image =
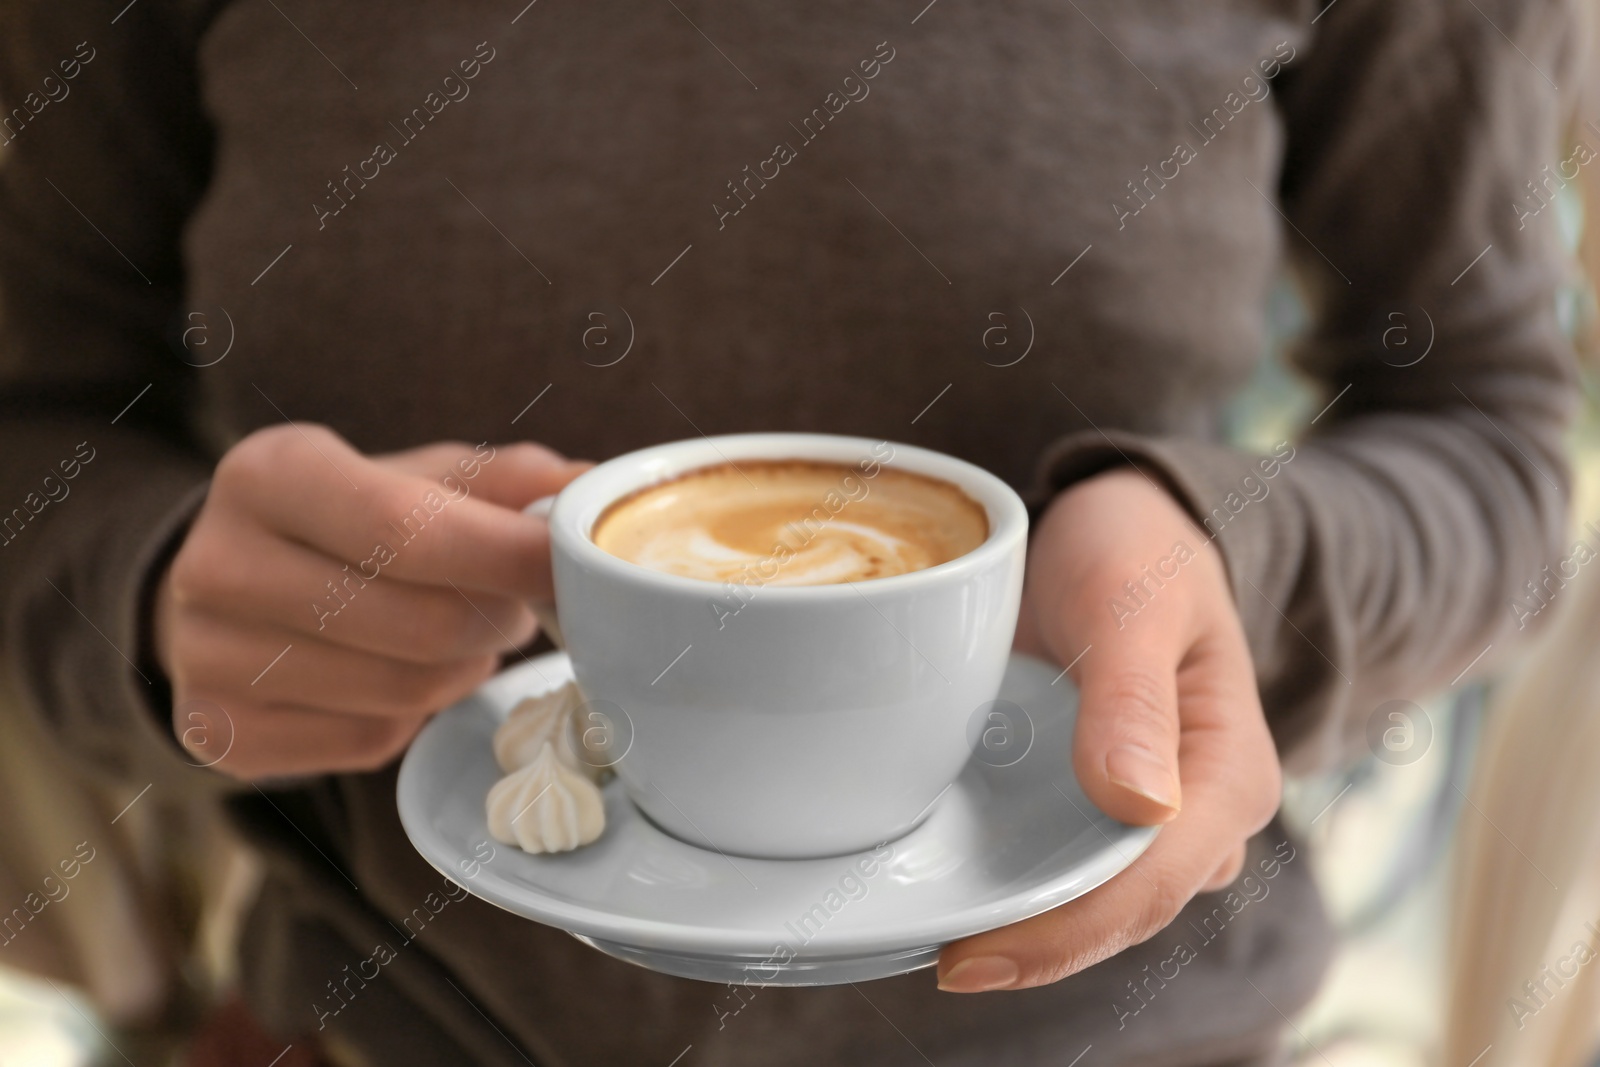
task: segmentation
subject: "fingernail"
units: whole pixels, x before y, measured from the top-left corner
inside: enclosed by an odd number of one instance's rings
[[[938,980],[938,988],[945,991],[961,993],[976,993],[1009,987],[1018,979],[1020,972],[1016,963],[1008,958],[996,956],[972,957],[960,961]]]
[[[1110,781],[1176,812],[1180,806],[1177,796],[1177,785],[1166,763],[1150,750],[1142,746],[1131,744],[1122,744],[1109,751],[1106,758],[1106,771]]]

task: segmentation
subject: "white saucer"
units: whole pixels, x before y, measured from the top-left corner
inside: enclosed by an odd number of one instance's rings
[[[535,856],[492,841],[486,827],[484,797],[500,774],[491,750],[492,733],[517,700],[570,679],[566,655],[553,652],[508,670],[438,716],[423,730],[405,757],[396,789],[400,817],[411,842],[431,865],[470,892],[513,913],[563,929],[605,953],[661,972],[700,980],[765,985],[827,985],[885,977],[932,965],[944,943],[1035,915],[1092,890],[1128,866],[1152,842],[1157,829],[1124,826],[1095,809],[1077,787],[1070,758],[1076,691],[1057,668],[1013,654],[999,701],[974,715],[975,756],[919,828],[872,853],[803,860],[768,860],[722,855],[671,838],[637,811],[615,778],[604,789],[608,825],[598,842],[571,853]]]

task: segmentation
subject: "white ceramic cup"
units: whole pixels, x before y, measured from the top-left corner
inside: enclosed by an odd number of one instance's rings
[[[1023,502],[1003,481],[970,463],[929,450],[863,438],[797,433],[757,433],[681,441],[636,451],[599,464],[562,489],[548,510],[560,629],[579,684],[590,704],[579,715],[586,730],[599,723],[611,743],[607,754],[633,802],[663,830],[702,847],[749,856],[799,859],[858,851],[900,837],[925,818],[969,757],[968,722],[998,692],[1018,620],[1028,521]],[[610,555],[595,545],[590,532],[608,505],[635,491],[697,469],[761,459],[802,459],[850,466],[867,492],[880,468],[913,472],[954,484],[985,508],[991,532],[983,544],[958,559],[919,571],[856,583],[808,586],[728,585],[661,573]]]

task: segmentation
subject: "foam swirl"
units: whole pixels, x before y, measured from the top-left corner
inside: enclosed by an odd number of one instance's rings
[[[869,477],[857,468],[825,463],[782,461],[729,464],[708,468],[644,490],[613,505],[595,526],[594,541],[605,551],[654,570],[720,583],[796,586],[862,581],[912,572],[955,559],[981,544],[988,532],[985,511],[953,485],[913,474],[879,468]]]

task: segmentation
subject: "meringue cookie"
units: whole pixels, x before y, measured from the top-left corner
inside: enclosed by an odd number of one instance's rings
[[[494,839],[532,853],[565,852],[595,841],[605,829],[605,815],[602,794],[593,782],[558,756],[554,743],[546,741],[532,762],[501,779],[488,793],[486,805],[488,828]]]
[[[574,740],[573,718],[585,699],[574,680],[555,689],[520,701],[495,731],[493,745],[496,759],[502,770],[508,773],[521,769],[536,760],[546,742],[555,744],[558,756],[566,759],[569,765],[588,772],[598,769],[583,764],[578,758]]]

